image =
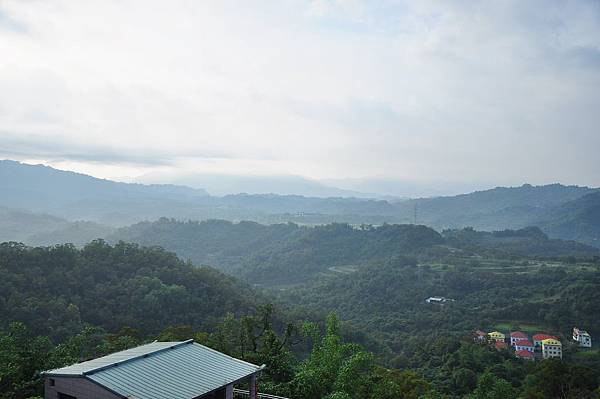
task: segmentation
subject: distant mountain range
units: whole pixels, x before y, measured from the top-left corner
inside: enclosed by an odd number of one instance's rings
[[[12,161],[0,161],[0,201],[2,225],[0,235],[4,239],[19,239],[38,244],[71,237],[78,243],[95,235],[103,236],[111,232],[113,228],[165,217],[188,220],[223,219],[233,221],[249,220],[267,224],[291,222],[310,225],[343,222],[354,224],[415,223],[430,226],[438,230],[470,227],[486,231],[523,228],[529,226],[538,226],[552,238],[573,240],[600,247],[600,190],[591,188],[556,184],[541,186],[502,187],[453,196],[400,200],[389,200],[347,197],[308,197],[297,195],[257,194],[243,194],[212,196],[202,189],[176,185],[153,185],[121,183],[39,165],[30,165]]]
[[[418,222],[433,226],[437,228],[457,228],[465,226],[470,226],[482,230],[495,230],[509,228],[522,228],[552,216],[557,210],[562,205],[598,191],[587,187],[573,186],[566,186],[559,184],[536,186],[525,184],[519,187],[498,187],[493,189],[454,196],[416,199],[396,204],[398,208],[402,209],[404,213],[416,212]]]
[[[0,161],[0,191],[2,195],[0,206],[41,213],[45,213],[71,220],[88,220],[113,225],[124,225],[148,218],[161,217],[168,208],[184,207],[198,199],[208,196],[204,190],[174,185],[147,185],[116,182],[73,172],[59,170],[41,165],[30,165],[8,160]]]
[[[300,176],[292,175],[251,175],[247,176],[237,175],[201,173],[197,174],[178,175],[160,174],[149,174],[136,179],[143,183],[154,183],[166,181],[172,183],[186,186],[202,188],[212,195],[222,196],[240,193],[253,194],[281,194],[323,198],[330,197],[346,197],[367,198],[384,197],[379,194],[362,192],[358,190],[344,189]]]
[[[97,238],[109,235],[115,229],[89,221],[69,221],[65,219],[45,214],[38,214],[30,212],[0,207],[0,242],[13,241],[27,243],[28,245],[43,246],[51,245],[61,243],[70,243],[81,246]]]
[[[394,201],[410,198],[455,195],[467,192],[471,192],[488,185],[481,183],[467,184],[455,182],[437,181],[416,182],[403,179],[393,179],[377,177],[358,179],[333,179],[317,180],[295,175],[243,175],[196,173],[178,174],[172,173],[153,173],[141,176],[135,180],[141,183],[160,183],[165,182],[192,187],[202,188],[212,195],[221,196],[241,193],[252,194],[268,194],[295,195],[309,197],[348,197],[378,199],[387,199]]]

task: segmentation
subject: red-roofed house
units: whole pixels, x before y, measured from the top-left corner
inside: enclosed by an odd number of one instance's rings
[[[507,343],[502,341],[496,341],[494,345],[497,350],[501,350],[509,348],[508,347]]]
[[[516,352],[525,350],[526,351],[530,351],[532,354],[534,351],[534,345],[528,340],[519,340],[513,345]]]
[[[532,351],[524,350],[520,350],[515,352],[515,356],[518,358],[530,360],[534,360],[534,354]]]
[[[543,333],[539,333],[541,334],[535,334],[533,337],[534,348],[541,348],[542,342],[543,340],[547,339],[551,339],[558,340],[558,338],[554,336]]]
[[[514,346],[516,342],[524,340],[528,340],[528,336],[522,332],[520,331],[515,331],[510,334],[510,342],[511,346]]]

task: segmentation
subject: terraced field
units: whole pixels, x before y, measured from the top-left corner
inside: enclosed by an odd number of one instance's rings
[[[556,261],[518,260],[512,260],[491,258],[471,257],[459,258],[457,262],[453,264],[440,262],[425,262],[419,265],[423,266],[426,265],[435,270],[444,271],[456,266],[456,264],[463,265],[469,268],[476,268],[477,270],[490,272],[496,274],[523,274],[538,273],[544,269],[549,270],[563,268],[570,271],[592,271],[596,270],[598,266],[592,263],[586,262],[571,263]]]

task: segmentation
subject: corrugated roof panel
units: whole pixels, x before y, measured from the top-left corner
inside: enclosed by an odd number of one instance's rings
[[[130,360],[142,356],[157,352],[173,346],[180,345],[189,341],[185,341],[181,342],[155,342],[111,354],[106,356],[61,368],[44,372],[45,375],[81,375],[88,372],[117,363]]]
[[[231,357],[193,342],[167,343],[152,352],[147,352],[150,348],[146,346],[135,352],[115,354],[111,359],[122,358],[126,360],[114,366],[106,366],[107,359],[86,366],[73,369],[76,365],[46,373],[65,375],[64,369],[75,370],[88,369],[84,372],[86,377],[103,386],[125,397],[132,397],[142,399],[190,399],[207,393],[253,374],[261,369],[257,366]]]

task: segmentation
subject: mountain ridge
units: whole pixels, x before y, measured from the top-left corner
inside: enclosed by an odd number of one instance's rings
[[[300,224],[314,225],[334,223],[369,224],[378,225],[386,223],[403,224],[410,223],[423,224],[439,230],[469,227],[486,231],[524,228],[530,226],[539,226],[552,238],[572,239],[600,247],[600,218],[596,217],[595,195],[586,200],[577,201],[588,194],[598,193],[598,189],[573,185],[567,186],[556,183],[539,186],[526,184],[516,187],[501,187],[453,196],[393,200],[346,197],[308,197],[300,195],[260,194],[231,194],[220,197],[208,195],[205,190],[173,185],[145,185],[137,183],[122,183],[40,165],[31,165],[6,160],[0,162],[0,206],[28,212],[52,215],[68,221],[87,221],[112,228],[124,227],[147,220],[157,220],[162,217],[189,220],[223,219],[233,221],[249,220],[267,224],[292,222]],[[30,231],[29,236],[48,232]]]

